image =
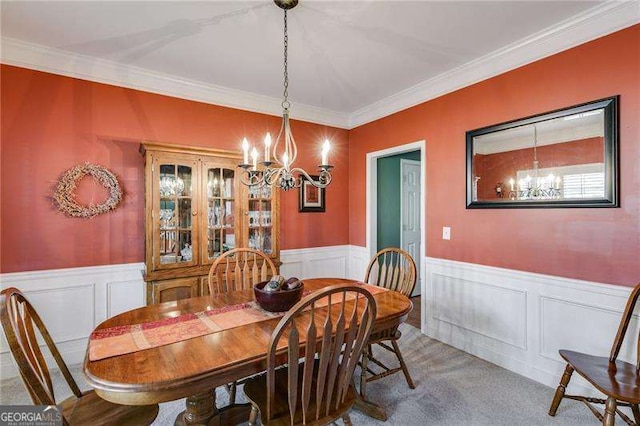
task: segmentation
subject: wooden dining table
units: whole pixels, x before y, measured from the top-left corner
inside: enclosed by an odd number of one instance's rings
[[[148,405],[186,398],[186,410],[178,416],[175,424],[235,424],[247,421],[250,409],[250,404],[234,404],[219,409],[215,402],[215,388],[258,373],[265,371],[268,344],[272,333],[281,318],[277,316],[268,319],[165,345],[93,361],[87,352],[83,370],[88,382],[103,399],[123,405]],[[178,317],[186,313],[192,313],[250,302],[254,300],[253,290],[244,290],[230,293],[193,298],[147,306],[129,311],[110,318],[97,327],[96,331]],[[373,331],[384,330],[399,324],[405,320],[412,308],[412,303],[405,295],[392,291],[384,291],[373,295],[377,305],[377,315]],[[314,291],[330,285],[357,283],[353,280],[333,278],[304,279],[305,291]],[[356,404],[356,408],[377,419],[386,420],[385,410],[371,402],[360,398]]]

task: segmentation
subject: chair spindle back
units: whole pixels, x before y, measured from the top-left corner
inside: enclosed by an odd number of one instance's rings
[[[406,251],[399,248],[386,248],[377,252],[373,257],[368,265],[365,277],[364,282],[382,287],[399,292],[410,298],[416,283],[417,276],[415,263],[410,254]]]
[[[288,405],[292,423],[298,409],[302,410],[303,423],[312,422],[328,415],[343,403],[352,380],[353,373],[370,334],[377,312],[376,304],[372,295],[362,287],[351,285],[335,285],[316,292],[308,296],[296,304],[282,319],[274,331],[268,348],[267,367],[267,419],[272,419],[274,414],[275,374],[277,363],[276,354],[286,347]],[[316,401],[311,401],[312,386],[315,386]],[[312,405],[316,406],[315,412],[309,412]],[[303,366],[298,366],[301,356]],[[317,352],[320,359],[314,359]]]
[[[618,356],[628,328],[632,316],[639,297],[640,297],[640,282],[632,291],[629,297],[616,334],[612,347],[609,359],[610,362],[615,362]],[[636,371],[640,373],[640,334],[636,343]]]
[[[210,269],[208,276],[208,285],[211,294],[225,293],[238,290],[251,289],[253,285],[259,282],[267,280],[278,272],[272,260],[267,255],[260,251],[248,248],[237,248],[229,251],[225,252],[215,260]]]
[[[76,397],[81,397],[82,394],[55,345],[42,320],[31,304],[18,289],[12,287],[4,290],[0,293],[0,319],[8,344],[19,370],[21,378],[30,395],[32,402],[36,405],[56,405],[55,397],[49,369],[46,363],[36,332],[41,336]]]

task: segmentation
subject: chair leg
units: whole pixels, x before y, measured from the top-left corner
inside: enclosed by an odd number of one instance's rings
[[[345,426],[353,426],[349,415],[347,412],[342,418]]]
[[[249,419],[249,426],[254,426],[256,423],[258,415],[259,410],[258,409],[255,405],[252,405],[252,407]]]
[[[632,405],[632,410],[634,418],[634,420],[636,423],[636,424],[640,425],[640,410],[638,405],[636,404],[634,405]]]
[[[405,377],[408,384],[411,389],[415,389],[415,386],[411,377],[409,373],[408,369],[402,356],[398,345],[396,341],[392,340],[391,342],[393,346],[396,355],[400,363],[403,372]]]
[[[612,397],[608,397],[606,401],[605,408],[605,414],[603,420],[603,426],[614,426],[616,411],[617,403],[616,399]]]
[[[361,369],[360,386],[360,395],[362,399],[366,400],[366,386],[367,378],[366,378],[368,363],[369,354],[369,350],[370,346],[365,347],[362,353]]]
[[[229,405],[234,405],[236,401],[236,395],[237,387],[235,382],[233,382],[229,384]]]
[[[557,388],[550,408],[548,414],[551,416],[555,416],[560,403],[563,398],[568,384],[570,380],[574,370],[571,365],[567,364],[558,387]]]

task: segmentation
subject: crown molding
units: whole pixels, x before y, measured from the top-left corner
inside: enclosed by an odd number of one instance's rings
[[[278,116],[282,114],[281,99],[204,83],[129,65],[120,64],[112,61],[74,53],[2,36],[0,61],[4,64],[17,66],[60,75],[138,90],[232,108]],[[349,122],[349,115],[320,108],[296,103],[291,111],[291,118],[346,129]]]
[[[638,0],[629,1],[609,1],[550,27],[447,72],[441,74],[351,113],[349,124],[349,130],[473,84],[487,79],[606,35],[640,22],[640,9]]]
[[[638,0],[625,1],[609,1],[537,33],[488,54],[351,113],[337,112],[308,105],[296,104],[291,115],[294,119],[347,129],[351,129],[519,67],[630,26],[640,22],[640,9]],[[281,115],[281,99],[204,83],[107,60],[73,53],[2,36],[0,40],[0,59],[2,63],[81,79],[222,106],[277,116]]]

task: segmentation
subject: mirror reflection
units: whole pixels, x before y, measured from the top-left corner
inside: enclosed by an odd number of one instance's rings
[[[531,204],[575,203],[580,204],[610,202],[613,195],[614,145],[615,125],[609,121],[615,116],[610,109],[612,104],[600,102],[592,108],[576,107],[523,120],[473,131],[467,133],[468,169],[468,207],[501,204],[512,206]],[[615,98],[606,100],[612,102]]]

